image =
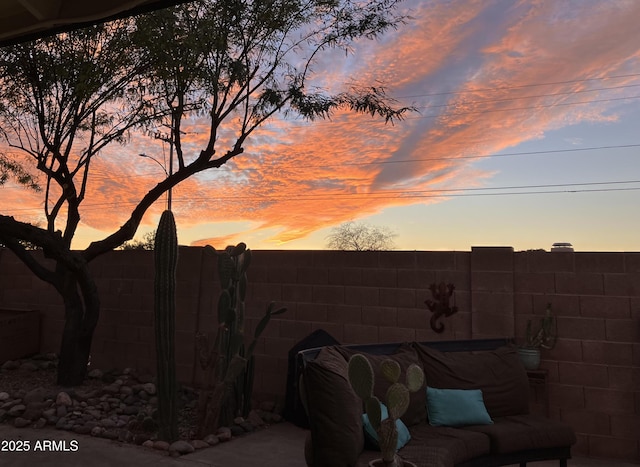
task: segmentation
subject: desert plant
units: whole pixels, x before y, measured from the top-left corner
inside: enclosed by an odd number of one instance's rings
[[[545,349],[549,350],[554,348],[557,336],[555,325],[555,320],[551,310],[551,304],[547,304],[547,308],[544,317],[540,319],[538,328],[534,332],[533,325],[533,321],[529,320],[527,324],[526,333],[526,343],[523,347],[530,349]]]
[[[217,251],[211,247],[206,248],[217,255],[221,291],[217,306],[218,323],[215,341],[211,346],[206,334],[198,334],[196,344],[200,357],[200,365],[206,372],[205,390],[201,392],[199,432],[204,435],[214,430],[221,424],[227,425],[238,415],[247,416],[251,406],[255,360],[253,353],[258,339],[270,321],[271,317],[285,312],[286,308],[276,308],[273,302],[269,304],[265,314],[256,326],[252,342],[245,349],[245,300],[247,289],[247,270],[251,262],[251,251],[243,242],[235,246],[228,246],[224,251]]]
[[[177,440],[178,436],[177,415],[177,389],[175,363],[175,308],[176,270],[178,258],[178,249],[176,227],[174,217],[171,211],[163,211],[156,233],[154,253],[155,267],[154,293],[155,339],[157,358],[158,421],[160,431],[159,435],[162,440],[171,442]]]
[[[398,435],[396,421],[407,411],[410,400],[410,392],[416,392],[421,388],[424,382],[424,372],[417,364],[411,364],[406,371],[406,385],[399,382],[401,371],[400,365],[390,358],[382,361],[380,368],[380,372],[384,379],[391,383],[386,392],[386,403],[389,417],[383,420],[380,401],[373,393],[374,383],[374,373],[370,361],[362,354],[355,354],[349,359],[348,373],[350,383],[355,392],[363,401],[366,413],[371,424],[378,434],[383,464],[387,467],[400,467],[404,464],[402,459],[397,455],[396,450]]]

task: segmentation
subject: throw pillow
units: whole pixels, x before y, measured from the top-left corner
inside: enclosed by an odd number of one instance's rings
[[[427,408],[429,424],[433,426],[448,426],[455,427],[473,425],[484,425],[493,424],[484,404],[481,390],[477,389],[466,390],[456,389],[440,389],[427,387]]]
[[[362,419],[364,430],[365,440],[374,447],[379,450],[379,438],[378,434],[370,422],[367,414],[366,413],[362,415]],[[396,450],[400,449],[410,441],[411,437],[408,429],[401,419],[396,419],[396,427],[398,434]],[[380,405],[381,409],[381,420],[384,420],[388,418],[388,410],[385,404],[381,403]]]

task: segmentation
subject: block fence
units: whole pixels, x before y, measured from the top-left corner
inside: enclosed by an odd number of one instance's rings
[[[579,435],[575,453],[598,457],[640,461],[640,253],[545,252],[541,251],[514,252],[511,247],[475,247],[469,252],[421,252],[254,251],[249,277],[246,335],[251,336],[269,301],[288,307],[288,312],[273,319],[257,344],[255,390],[258,395],[285,397],[288,349],[316,329],[324,329],[342,343],[444,340],[513,336],[522,341],[528,319],[540,318],[549,302],[556,316],[559,337],[555,349],[543,352],[542,367],[548,371],[549,416],[570,423]],[[153,332],[153,255],[149,251],[115,251],[97,259],[90,265],[99,287],[102,305],[100,319],[93,341],[91,365],[102,369],[132,367],[151,374],[155,371]],[[212,333],[217,319],[214,312],[218,291],[215,256],[198,247],[181,247],[178,271],[176,356],[180,381],[197,386],[202,379],[194,347],[196,332]],[[52,288],[38,280],[10,251],[0,249],[0,308],[38,309],[42,315],[40,348],[41,352],[58,351],[64,316],[61,299]],[[443,320],[445,331],[437,335],[429,326],[430,313],[423,301],[431,297],[428,284],[443,282],[456,285],[455,300],[460,312]]]

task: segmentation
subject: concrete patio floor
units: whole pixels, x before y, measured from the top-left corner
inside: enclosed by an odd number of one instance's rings
[[[99,438],[84,436],[48,428],[43,429],[15,428],[5,425],[0,425],[0,444],[4,441],[29,440],[31,448],[30,452],[8,452],[0,450],[0,466],[5,467],[57,466],[74,467],[124,467],[128,466],[145,467],[239,467],[249,466],[270,467],[306,467],[303,451],[304,442],[307,431],[288,423],[282,423],[214,447],[202,450],[177,458],[170,457],[160,452],[138,446],[127,445]],[[573,467],[638,467],[639,464],[577,457],[570,460],[569,465]],[[77,450],[64,452],[35,451],[36,442],[40,440],[40,445],[47,440],[66,441],[65,446],[70,448],[77,443]],[[527,464],[532,467],[554,467],[559,464],[555,462],[535,462]],[[7,447],[7,443],[3,443],[0,448]]]

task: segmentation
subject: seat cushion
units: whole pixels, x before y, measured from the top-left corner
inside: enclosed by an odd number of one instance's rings
[[[303,386],[306,396],[312,442],[310,453],[313,467],[354,467],[364,446],[364,437],[362,421],[362,402],[352,389],[348,379],[348,370],[347,363],[341,354],[336,351],[335,347],[324,347],[314,361],[308,362],[304,372]]]
[[[520,360],[515,346],[506,346],[490,351],[441,352],[424,345],[416,343],[414,346],[424,369],[426,382],[429,387],[444,389],[481,389],[486,408],[491,418],[513,415],[527,414],[529,410],[529,383],[525,368]]]
[[[415,463],[419,467],[452,467],[461,462],[485,455],[490,454],[490,442],[488,436],[475,432],[446,427],[433,427],[424,423],[410,428],[412,440],[398,452],[402,458]],[[358,461],[357,467],[367,467],[369,461],[381,457],[379,452],[364,450]]]
[[[494,425],[479,425],[464,427],[459,430],[470,431],[486,434],[491,442],[491,453],[496,454],[509,453],[524,450],[570,446],[576,443],[576,436],[571,427],[560,422],[533,415],[520,415],[494,418]]]
[[[412,363],[422,367],[422,364],[415,351],[409,344],[403,344],[391,355],[377,355],[361,352],[356,350],[343,347],[337,347],[338,350],[344,357],[348,361],[351,356],[358,353],[365,355],[369,360],[374,371],[374,394],[381,402],[386,403],[386,392],[391,384],[380,375],[380,365],[383,360],[391,358],[397,362],[401,368],[400,382],[406,383],[406,370]],[[410,394],[410,403],[406,413],[400,419],[409,427],[425,422],[427,417],[426,410],[426,397],[425,384],[418,391]]]

